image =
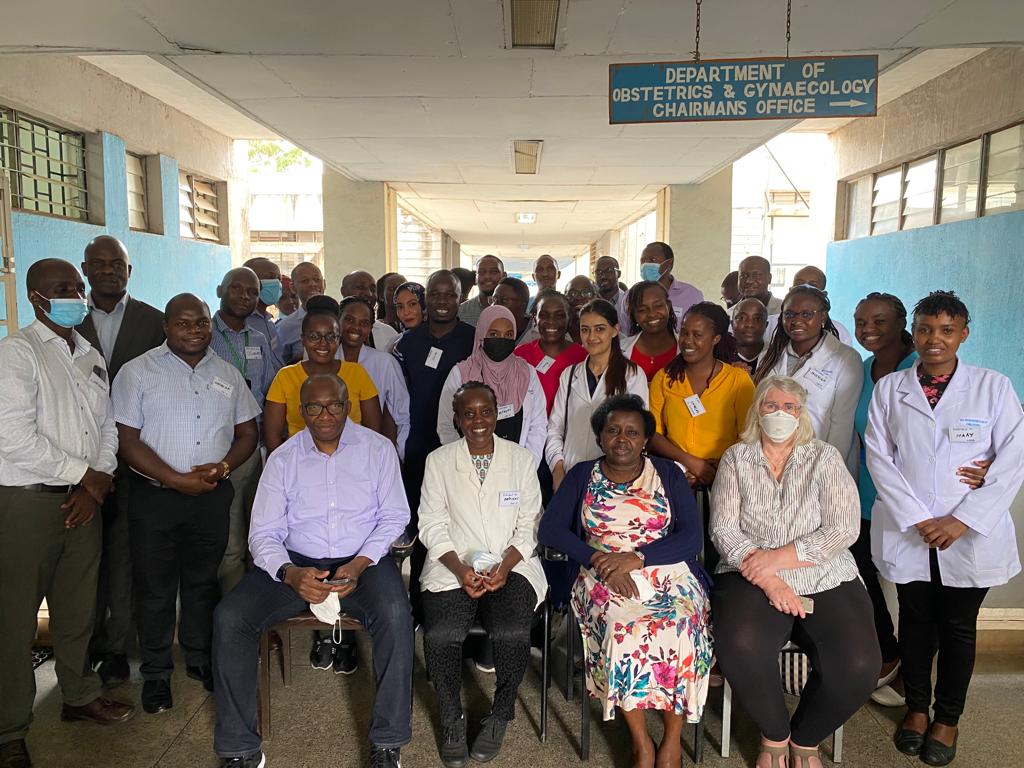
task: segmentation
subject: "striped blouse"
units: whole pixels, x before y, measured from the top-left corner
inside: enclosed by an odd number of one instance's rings
[[[760,444],[739,443],[726,450],[719,465],[711,496],[710,536],[722,558],[716,572],[737,571],[745,556],[755,549],[778,549],[794,541],[798,558],[815,565],[779,571],[778,575],[799,595],[810,595],[833,588],[858,576],[855,561],[847,548],[858,538],[860,524],[859,499],[856,486],[838,450],[817,438],[806,443],[796,446],[784,469],[781,482],[775,480]]]

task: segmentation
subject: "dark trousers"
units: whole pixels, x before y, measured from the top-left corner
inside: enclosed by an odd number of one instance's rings
[[[512,572],[501,590],[473,599],[461,588],[439,592],[423,591],[424,623],[424,651],[427,670],[437,692],[443,727],[449,727],[461,715],[462,645],[472,625],[478,620],[492,640],[496,681],[492,713],[507,722],[514,718],[517,691],[525,675],[530,655],[530,636],[537,597],[535,590],[525,576]]]
[[[934,722],[956,727],[963,711],[975,661],[977,616],[988,589],[943,586],[936,550],[930,552],[930,581],[897,585],[899,608],[899,639],[902,675],[904,680],[906,701],[909,711],[927,714],[932,701],[931,672],[936,649],[938,654],[934,707]]]
[[[422,484],[425,470],[426,453],[408,450],[402,468],[402,479],[411,513],[410,521],[406,529],[408,536],[418,536],[418,510]],[[426,547],[417,539],[410,557],[410,569],[409,592],[413,615],[417,625],[423,622],[423,612],[420,585],[420,578],[426,560],[427,552]]]
[[[178,636],[188,666],[209,666],[211,659],[212,616],[220,595],[218,569],[228,540],[229,508],[234,494],[230,482],[219,482],[215,490],[198,496],[189,496],[168,488],[158,488],[135,476],[133,480],[129,513],[137,622],[142,663],[140,669],[145,680],[169,679],[173,670],[172,651],[174,636],[177,599],[180,591],[181,612]]]
[[[60,508],[67,496],[0,486],[0,744],[24,738],[31,722],[36,689],[32,661],[32,647],[37,627],[37,612],[45,596],[50,614],[49,628],[55,655],[55,669],[64,702],[74,706],[86,705],[102,693],[100,678],[90,668],[87,651],[94,618],[97,573],[101,538],[101,522],[95,519],[88,524],[69,529],[63,524],[69,512]]]
[[[850,548],[856,562],[858,570],[865,585],[872,605],[875,629],[884,663],[893,662],[900,658],[899,645],[896,639],[894,625],[882,589],[878,571],[873,562],[871,552],[871,520],[862,519],[859,537]]]
[[[259,637],[272,626],[307,610],[309,605],[289,586],[275,580],[258,568],[245,576],[217,607],[214,622],[214,664],[216,716],[213,748],[220,757],[238,757],[260,750],[261,741],[257,728],[257,686]],[[369,739],[376,745],[387,748],[403,746],[411,741],[411,719],[414,636],[408,597],[398,567],[392,558],[386,556],[363,572],[354,591],[340,601],[342,609],[363,624],[372,637],[376,691]],[[290,551],[290,559],[295,565],[333,571],[350,559],[315,560]]]
[[[97,593],[95,626],[89,648],[90,656],[95,660],[111,655],[126,655],[132,620],[132,573],[129,516],[130,497],[132,482],[126,466],[121,465],[115,487],[106,499],[102,509],[102,553],[100,561]]]
[[[722,670],[740,701],[769,741],[791,739],[800,746],[816,746],[863,705],[875,688],[881,658],[871,619],[871,606],[866,591],[857,579],[810,596],[814,601],[814,612],[803,619],[779,612],[770,605],[763,591],[735,572],[716,575],[712,601],[716,654]],[[808,655],[812,670],[791,720],[785,703],[778,659],[781,648],[791,640]]]

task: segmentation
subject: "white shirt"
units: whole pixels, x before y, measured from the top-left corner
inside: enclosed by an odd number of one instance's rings
[[[872,558],[883,577],[897,584],[930,580],[929,549],[914,526],[920,522],[952,514],[969,529],[948,548],[937,552],[943,585],[958,587],[989,587],[1004,584],[1021,571],[1010,508],[1024,480],[1024,413],[1010,380],[998,372],[965,364],[962,360],[933,411],[917,379],[920,362],[878,380],[871,401],[865,438],[867,465],[878,492],[872,511]],[[993,460],[982,487],[975,490],[960,482],[955,470],[981,459]]]
[[[358,363],[364,367],[377,389],[381,399],[382,411],[385,406],[397,426],[397,447],[400,458],[404,459],[404,450],[410,427],[410,399],[407,385],[399,363],[392,355],[364,344],[359,351]],[[339,346],[339,359],[344,356]]]
[[[116,468],[117,434],[111,410],[107,372],[102,356],[77,332],[73,332],[75,351],[71,352],[65,341],[39,320],[0,341],[0,462],[0,486],[22,486],[36,484],[71,485],[79,482],[88,468],[112,474]]]
[[[428,551],[420,581],[423,590],[437,592],[453,590],[462,587],[454,575],[439,559],[452,550],[467,564],[473,551],[489,552],[501,558],[508,547],[515,547],[523,558],[512,570],[526,578],[534,588],[537,606],[543,600],[548,585],[540,562],[535,552],[537,543],[536,532],[542,511],[539,486],[533,456],[524,448],[495,436],[491,464],[482,483],[472,462],[465,439],[444,445],[430,453],[427,457],[419,509],[418,536]]]
[[[399,333],[389,325],[379,320],[375,320],[372,330],[372,336],[374,343],[374,347],[378,350],[387,351],[398,337]]]
[[[590,417],[599,405],[607,399],[605,392],[605,373],[600,377],[592,396],[589,390],[586,368],[589,358],[566,369],[560,375],[558,388],[549,418],[545,458],[552,472],[559,461],[563,461],[566,473],[578,462],[599,458],[602,454],[590,425]],[[626,373],[626,393],[639,395],[647,408],[649,403],[647,378],[644,372],[638,365],[633,372]]]
[[[90,291],[88,299],[88,304],[91,310],[91,315],[103,356],[107,365],[109,365],[124,316],[125,308],[129,298],[126,292],[112,310],[108,313],[96,306]]]
[[[544,457],[544,447],[547,436],[547,401],[536,370],[531,367],[531,379],[522,406],[522,424],[520,432],[519,445],[529,450],[534,457],[536,468]],[[459,440],[459,434],[453,423],[454,410],[453,405],[454,394],[463,383],[461,372],[456,364],[449,373],[443,386],[438,403],[437,434],[442,444],[452,443]],[[499,403],[499,409],[505,404]]]
[[[811,419],[816,437],[837,447],[853,477],[858,473],[858,449],[854,427],[855,413],[864,381],[863,364],[857,352],[840,342],[830,333],[825,333],[802,365],[791,377],[800,383],[808,392],[806,408]],[[787,377],[792,348],[790,343],[770,373]]]

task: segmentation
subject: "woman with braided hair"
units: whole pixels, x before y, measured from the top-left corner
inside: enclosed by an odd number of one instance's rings
[[[854,429],[854,416],[863,385],[863,371],[861,359],[856,351],[839,341],[837,330],[829,318],[830,301],[824,292],[810,285],[801,285],[791,289],[784,299],[779,323],[754,375],[755,384],[772,375],[792,377],[808,391],[806,406],[817,438],[837,447],[852,476],[857,476],[858,452]]]

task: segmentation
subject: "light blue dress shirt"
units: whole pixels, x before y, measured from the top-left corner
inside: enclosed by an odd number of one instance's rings
[[[114,416],[117,423],[140,430],[140,438],[173,470],[183,473],[200,464],[221,462],[234,441],[234,427],[257,417],[261,410],[237,369],[209,349],[194,369],[172,352],[165,343],[124,364],[115,381],[112,393]]]
[[[263,471],[252,512],[249,542],[255,565],[274,578],[281,566],[290,560],[288,550],[316,559],[338,559],[361,555],[375,563],[388,552],[391,543],[403,533],[411,517],[396,453],[389,439],[348,420],[345,425],[337,449],[329,456],[317,449],[307,428],[290,438],[271,454]]]
[[[210,347],[219,357],[235,367],[250,384],[250,390],[262,409],[267,391],[279,367],[277,360],[266,337],[261,333],[248,327],[240,333],[223,324],[219,312],[214,314],[212,321],[213,328]]]
[[[870,520],[872,508],[877,496],[877,491],[872,478],[868,470],[865,455],[865,432],[867,427],[869,407],[876,382],[872,380],[872,366],[875,359],[873,355],[864,360],[864,382],[854,419],[854,426],[859,438],[860,446],[860,461],[858,479],[858,488],[860,499],[862,519]],[[918,356],[916,352],[912,352],[899,363],[896,370],[902,370],[912,367]]]
[[[279,355],[284,365],[290,364],[303,354],[301,339],[301,329],[303,319],[306,315],[306,310],[300,306],[295,312],[282,318],[277,322],[276,329],[278,333],[279,345]]]
[[[386,406],[397,427],[397,447],[400,458],[404,459],[404,449],[410,426],[410,399],[407,385],[399,363],[393,356],[364,344],[360,350],[358,361],[366,370],[378,391],[382,406]]]
[[[264,314],[257,308],[246,320],[246,326],[252,330],[260,332],[267,338],[274,357],[274,365],[279,369],[284,364],[280,354],[280,344],[277,326],[275,321],[269,313]]]
[[[118,302],[111,312],[107,313],[95,305],[90,291],[88,302],[93,323],[105,362],[109,368],[112,355],[124,316],[126,306],[129,298],[127,292]]]

